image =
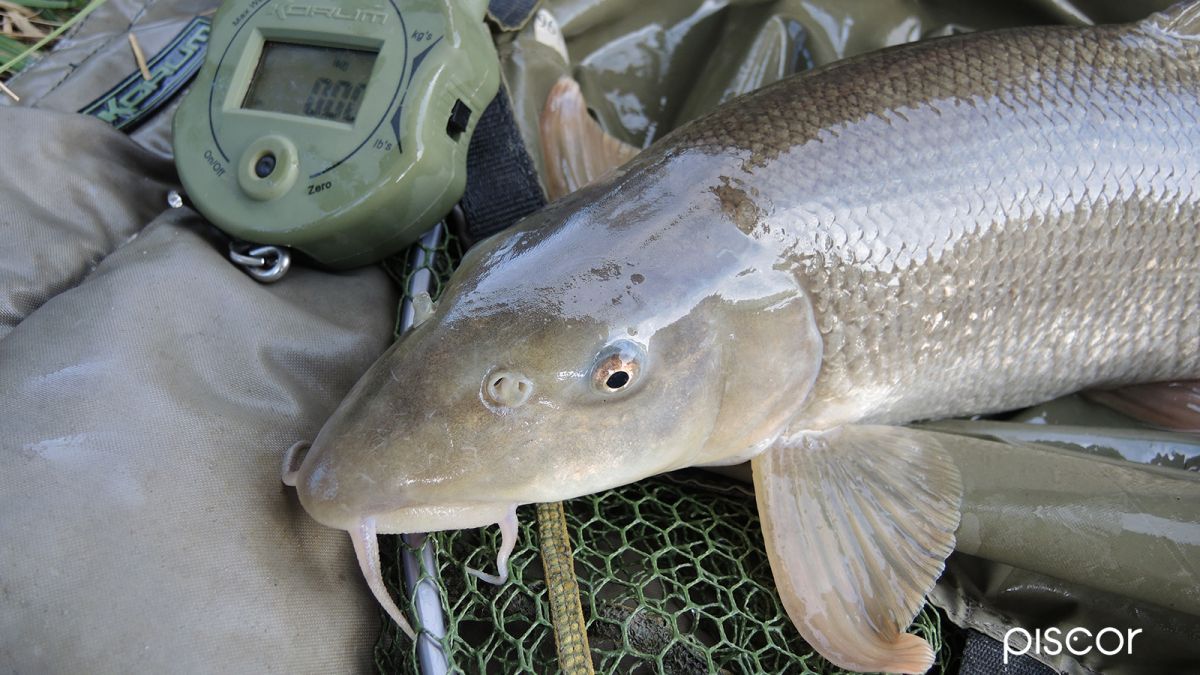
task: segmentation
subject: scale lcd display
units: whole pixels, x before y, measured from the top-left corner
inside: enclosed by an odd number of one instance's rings
[[[242,104],[242,108],[276,112],[352,124],[357,117],[378,52],[361,49],[341,48],[268,41],[264,45],[260,59]]]

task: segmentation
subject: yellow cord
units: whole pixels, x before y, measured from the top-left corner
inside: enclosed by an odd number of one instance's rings
[[[562,502],[537,504],[540,551],[544,568],[550,604],[551,615],[560,668],[565,675],[590,675],[594,673],[578,585],[575,575],[572,550]]]

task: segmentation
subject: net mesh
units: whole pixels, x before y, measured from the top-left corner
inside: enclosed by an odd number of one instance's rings
[[[762,540],[753,492],[745,485],[704,472],[693,470],[652,478],[564,503],[593,663],[598,672],[755,672],[844,673],[813,652],[792,626],[777,595]],[[556,672],[555,642],[537,539],[536,506],[519,507],[520,539],[510,561],[510,580],[502,586],[493,586],[466,573],[467,567],[491,571],[501,541],[497,527],[430,534],[437,574],[420,576],[437,587],[446,621],[441,647],[453,672]],[[423,256],[404,255],[385,265],[403,289],[422,266],[434,272],[430,295],[437,299],[462,253],[458,242],[452,235],[436,248],[425,248],[424,264],[412,264]],[[381,672],[420,673],[416,646],[381,612],[384,628],[375,648],[375,663]],[[409,546],[398,535],[380,537],[384,574],[392,593],[419,631],[419,616],[403,589],[401,552]],[[911,630],[930,641],[937,654],[936,671],[945,672],[952,651],[943,637],[943,617],[928,605],[918,615]]]
[[[746,487],[696,470],[651,479],[564,503],[593,661],[597,672],[659,672],[664,673],[749,672],[841,673],[804,643],[785,614],[774,587],[759,529],[753,495]],[[500,541],[496,527],[433,534],[439,578],[431,579],[441,592],[448,630],[441,645],[454,672],[552,672],[557,670],[555,644],[536,538],[535,506],[520,507],[520,540],[511,560],[509,582],[498,588],[465,573],[466,568],[491,569]],[[381,672],[420,672],[414,645],[389,622],[374,651]],[[913,630],[932,642],[941,665],[950,654],[941,636],[941,617],[928,606],[918,616]],[[382,544],[393,592],[402,598],[398,557],[405,543],[398,537],[386,537]]]

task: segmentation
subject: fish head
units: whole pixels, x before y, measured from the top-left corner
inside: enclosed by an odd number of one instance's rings
[[[648,197],[628,185],[617,192],[644,196],[638,204],[581,191],[475,247],[465,258],[432,314],[388,350],[357,384],[318,435],[298,471],[296,482],[303,505],[318,522],[348,531],[370,517],[381,533],[437,531],[497,523],[518,504],[556,501],[606,489],[679,467],[739,460],[778,434],[810,387],[821,358],[811,310],[791,275],[756,257],[761,249],[742,235],[703,238],[706,219],[722,218],[719,201],[709,192],[681,184]],[[790,346],[785,360],[776,349]]]

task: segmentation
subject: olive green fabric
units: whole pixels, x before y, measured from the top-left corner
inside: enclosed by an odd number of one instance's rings
[[[1189,671],[1200,665],[1200,645],[1192,638],[1200,632],[1200,591],[1195,568],[1180,561],[1200,561],[1200,476],[1195,472],[1100,456],[1106,441],[1076,427],[964,421],[928,426],[967,435],[944,443],[962,470],[964,493],[963,515],[954,556],[932,599],[954,618],[998,639],[1015,623],[1028,629],[1059,626],[1064,632],[1079,625],[1095,633],[1106,627],[1143,630],[1130,651],[1105,655],[1094,649],[1078,658],[1081,665],[1108,673]],[[1035,426],[1034,432],[1054,433],[1063,448],[1074,438],[1075,450],[1059,449],[1044,443],[994,441],[1003,426]],[[1197,452],[1186,437],[1172,444],[1167,434],[1148,433],[1158,447]],[[1079,670],[1068,655],[1044,654],[1043,660],[1061,670]]]
[[[300,267],[278,284],[264,287],[227,262],[225,238],[188,208],[167,209],[163,190],[171,184],[163,162],[108,127],[85,117],[0,107],[0,128],[28,154],[19,179],[8,173],[0,185],[0,222],[8,245],[0,247],[0,261],[11,328],[0,345],[0,672],[352,672],[366,670],[379,623],[344,534],[316,525],[279,480],[282,452],[297,440],[310,439],[354,381],[389,342],[396,299],[393,284],[378,267],[334,275]]]
[[[1053,577],[973,556],[957,553],[947,562],[945,571],[930,599],[957,624],[968,625],[1001,642],[1006,632],[1016,625],[1028,631],[1058,628],[1062,635],[1076,627],[1087,627],[1093,635],[1104,628],[1114,628],[1124,635],[1139,629],[1132,642],[1132,649],[1105,656],[1093,648],[1077,660],[1065,652],[1058,655],[1043,654],[1039,657],[1060,672],[1079,673],[1195,673],[1200,663],[1200,646],[1196,640],[1199,622],[1195,616]],[[1117,646],[1111,635],[1103,643],[1110,652]],[[1080,651],[1091,644],[1088,640],[1077,645]],[[1018,648],[1021,644],[1015,636],[1012,644]]]
[[[48,299],[78,283],[105,256],[136,234],[142,226],[166,207],[168,191],[177,186],[171,161],[159,158],[96,119],[20,108],[0,109],[5,138],[3,152],[7,161],[0,162],[0,192],[4,197],[0,218],[5,240],[0,245],[0,338]]]

